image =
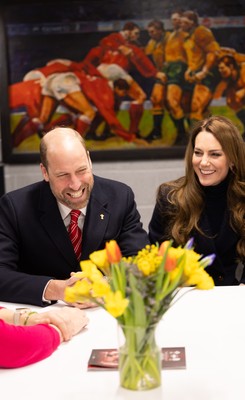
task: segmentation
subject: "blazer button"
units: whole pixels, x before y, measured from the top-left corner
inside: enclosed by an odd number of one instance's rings
[[[225,278],[221,275],[219,275],[218,278],[219,281],[223,281],[224,279]]]

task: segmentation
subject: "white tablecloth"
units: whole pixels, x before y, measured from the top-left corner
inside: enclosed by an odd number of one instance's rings
[[[187,368],[182,370],[162,370],[162,384],[160,388],[144,392],[135,392],[120,388],[118,371],[87,371],[87,362],[93,348],[112,348],[118,346],[117,329],[117,322],[107,313],[101,309],[92,309],[87,311],[90,321],[87,329],[75,337],[68,343],[64,343],[48,358],[35,364],[21,368],[8,370],[0,369],[0,381],[1,399],[5,400],[24,399],[37,400],[41,399],[50,400],[159,400],[244,400],[245,396],[244,382],[245,366],[245,320],[244,316],[245,296],[245,286],[237,287],[217,287],[209,291],[203,291],[193,290],[183,296],[165,315],[159,324],[158,335],[159,344],[163,347],[185,347]],[[0,303],[0,305],[15,308],[16,304]],[[62,303],[50,307],[62,307]],[[46,310],[31,307],[41,312]]]

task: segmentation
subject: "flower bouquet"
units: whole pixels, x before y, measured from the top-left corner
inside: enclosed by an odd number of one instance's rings
[[[213,262],[214,255],[202,258],[192,247],[194,241],[190,240],[184,247],[173,248],[172,241],[166,241],[160,245],[148,245],[134,256],[126,258],[122,257],[120,249],[116,242],[112,240],[106,244],[106,249],[94,252],[90,255],[90,260],[80,262],[82,272],[77,273],[79,280],[71,287],[66,287],[65,300],[69,302],[86,301],[92,301],[109,312],[112,316],[116,318],[124,336],[124,343],[119,349],[119,362],[120,382],[123,387],[134,390],[143,390],[158,387],[161,383],[161,366],[160,351],[155,340],[155,329],[157,324],[167,310],[174,304],[173,300],[181,288],[189,286],[199,289],[212,289],[214,284],[212,279],[204,269]]]

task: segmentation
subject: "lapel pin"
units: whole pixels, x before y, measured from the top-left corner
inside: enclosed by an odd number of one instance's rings
[[[104,219],[104,214],[100,214],[101,221],[102,220]]]

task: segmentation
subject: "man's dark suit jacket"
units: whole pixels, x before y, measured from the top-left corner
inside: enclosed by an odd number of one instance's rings
[[[45,286],[50,279],[66,279],[70,277],[70,273],[81,269],[77,260],[65,226],[61,217],[56,200],[51,191],[48,183],[42,181],[14,191],[4,195],[0,200],[0,300],[9,302],[24,303],[43,306],[42,297]],[[116,240],[124,256],[129,256],[135,254],[149,242],[147,234],[143,229],[139,214],[136,207],[133,191],[126,184],[94,176],[94,185],[88,205],[83,229],[82,252],[82,259],[88,259],[91,252],[104,248],[106,242],[112,239]]]

